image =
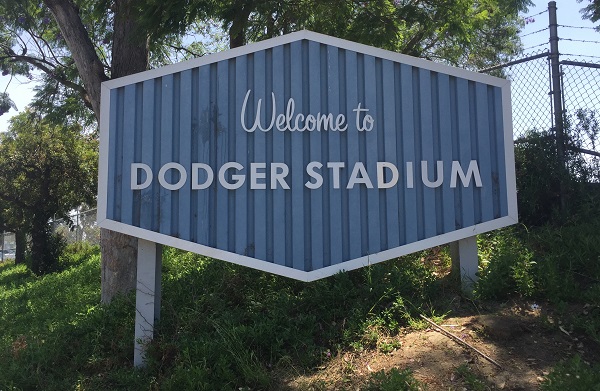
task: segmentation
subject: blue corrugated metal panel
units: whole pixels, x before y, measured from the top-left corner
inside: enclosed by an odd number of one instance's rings
[[[110,133],[107,218],[199,244],[308,272],[508,215],[500,88],[316,42],[298,41],[111,90],[110,101]],[[283,113],[294,127],[297,114],[303,115],[302,124],[308,115],[344,115],[346,131],[278,131],[278,115]],[[460,177],[455,188],[450,187],[453,163],[458,160],[464,173],[473,159],[477,161],[483,186],[463,186]],[[177,191],[161,187],[161,167],[174,161],[185,169],[185,182]],[[152,171],[152,185],[140,190],[131,190],[131,163],[146,163]],[[310,162],[320,162],[313,170],[321,175],[322,185],[314,190],[305,185],[319,180],[306,171]],[[183,178],[175,167],[164,172],[165,183],[176,184]],[[245,183],[232,190],[219,184],[221,179],[233,184],[243,174]],[[192,182],[204,183],[211,175],[213,182],[208,188],[192,189]],[[397,179],[395,186],[378,189],[378,183]],[[232,167],[221,172],[222,165],[236,161],[243,169]],[[392,163],[398,171],[379,166],[379,162]],[[138,169],[138,184],[145,181],[146,173]],[[369,126],[368,116],[374,120],[372,129],[358,130],[364,125]],[[254,133],[243,130],[242,121],[247,128],[259,124]],[[285,168],[289,171],[280,182],[277,178]],[[248,106],[244,117],[240,113],[245,100]],[[258,101],[261,105],[260,118],[256,118]]]

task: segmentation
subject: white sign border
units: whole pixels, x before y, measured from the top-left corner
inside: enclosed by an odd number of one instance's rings
[[[126,234],[157,243],[178,248],[244,266],[307,282],[313,281],[333,275],[339,272],[352,270],[437,246],[453,242],[518,223],[511,102],[510,97],[510,81],[401,54],[309,31],[305,30],[214,54],[104,82],[101,88],[100,142],[98,196],[98,213],[97,220],[99,227]],[[107,219],[107,202],[110,104],[110,90],[213,63],[271,48],[304,39],[396,62],[502,88],[505,164],[507,187],[508,215],[503,217],[404,245],[309,272],[210,247]]]

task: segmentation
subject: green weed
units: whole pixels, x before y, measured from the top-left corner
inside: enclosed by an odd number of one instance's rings
[[[484,381],[471,370],[465,363],[456,368],[456,372],[462,379],[468,390],[477,391],[484,391],[488,389]]]
[[[574,391],[600,391],[600,366],[593,367],[586,363],[578,355],[556,366],[545,378],[541,385],[542,391],[561,391],[565,390]]]
[[[372,374],[368,382],[361,390],[364,391],[421,391],[426,389],[424,384],[421,383],[414,378],[410,370],[400,370],[396,368],[392,368],[389,372],[381,371]]]

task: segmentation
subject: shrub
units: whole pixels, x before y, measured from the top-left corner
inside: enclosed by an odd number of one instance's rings
[[[600,366],[593,367],[583,361],[580,356],[577,355],[572,358],[556,366],[545,378],[541,385],[542,391],[561,391],[565,390],[574,391],[600,391]]]

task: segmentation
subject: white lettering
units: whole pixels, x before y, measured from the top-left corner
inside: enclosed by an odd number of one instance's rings
[[[322,168],[323,164],[322,163],[313,161],[308,164],[306,169],[307,173],[315,182],[309,181],[308,180],[305,184],[306,187],[310,189],[317,189],[321,187],[323,183],[323,178],[320,173],[314,170]]]
[[[235,182],[231,183],[227,182],[225,175],[227,170],[232,168],[239,171],[243,169],[242,165],[236,162],[229,162],[224,164],[220,169],[218,175],[219,179],[219,183],[225,188],[231,190],[237,189],[242,186],[245,180],[245,176],[238,174],[232,174],[231,179]]]
[[[131,176],[130,180],[131,190],[141,190],[149,187],[152,181],[152,171],[150,167],[146,164],[140,163],[131,163]],[[144,171],[146,176],[144,183],[138,184],[138,175],[140,169]]]
[[[285,180],[285,179],[289,172],[288,166],[284,163],[271,163],[271,189],[277,189],[277,182],[284,189],[291,189]],[[281,171],[278,172],[279,168]]]
[[[192,190],[200,190],[208,188],[212,183],[214,179],[214,173],[212,169],[209,165],[202,163],[192,163]],[[206,172],[206,178],[204,182],[200,184],[199,182],[199,170],[202,169]]]
[[[168,190],[179,190],[185,183],[187,179],[187,174],[185,169],[180,163],[171,162],[162,166],[159,172],[158,177],[160,185],[164,188]],[[167,182],[165,176],[168,170],[173,169],[178,171],[180,175],[179,181],[175,184],[171,184]]]
[[[443,161],[437,161],[436,168],[437,166],[437,177],[433,182],[429,181],[428,174],[428,161],[421,161],[421,175],[424,185],[430,188],[434,188],[438,187],[442,184],[443,180]]]
[[[361,108],[362,103],[359,103],[357,108],[352,110],[356,113],[356,126],[359,131],[367,131],[367,132],[372,130],[374,125],[374,120],[372,116],[366,113],[361,123],[360,118],[362,112],[367,112],[370,110]]]
[[[396,185],[398,181],[399,177],[399,173],[397,167],[393,164],[389,162],[377,162],[377,184],[378,188],[384,188],[382,189],[390,188]],[[385,168],[388,168],[391,172],[392,176],[389,182],[385,182]]]
[[[261,111],[262,99],[258,99],[257,107],[255,115],[255,120],[253,125],[251,128],[247,128],[246,123],[245,125],[246,108],[247,103],[251,90],[248,90],[244,99],[240,116],[241,123],[243,128],[247,132],[254,132],[258,128],[264,132],[268,131],[272,128],[276,118],[275,107],[275,96],[272,92],[272,117],[270,125],[267,127],[263,127],[260,121],[261,115]]]
[[[352,189],[355,184],[364,184],[368,188],[373,188],[372,183],[362,162],[356,162],[353,169],[348,182],[347,189]]]
[[[266,189],[266,183],[258,183],[258,179],[266,179],[266,172],[258,172],[259,169],[266,169],[266,163],[251,163],[250,168],[250,189]]]
[[[461,165],[459,161],[452,161],[450,188],[455,188],[457,184],[457,177],[460,176],[463,187],[468,187],[472,177],[474,177],[476,187],[482,187],[481,179],[477,161],[475,160],[471,160],[468,167],[466,175],[463,171]]]
[[[236,161],[225,162],[218,170],[205,163],[191,163],[191,180],[189,185],[191,190],[205,190],[216,184],[230,190],[236,190],[243,186],[248,178],[250,190],[281,189],[289,190],[290,186],[286,180],[291,171],[287,164],[280,162],[271,162],[269,168],[265,162],[249,162],[248,174],[244,173],[245,167]],[[346,182],[342,184],[347,175],[341,175],[346,166],[345,162],[338,161],[330,162],[310,161],[305,168],[309,180],[303,184],[308,189],[315,190],[323,187],[325,180],[322,171],[323,167],[329,168],[328,185],[333,189],[352,189],[357,185],[364,185],[366,189],[373,189],[372,175],[376,175],[375,188],[380,189],[389,189],[400,185],[400,170],[396,163],[381,161],[375,163],[373,172],[367,171],[364,162],[355,162]],[[483,187],[477,160],[471,160],[466,171],[459,161],[451,161],[450,179],[449,188],[459,187],[459,178],[463,187],[475,186]],[[187,183],[188,173],[183,165],[175,162],[170,162],[163,165],[157,175],[160,186],[165,189],[173,191],[179,190]],[[433,170],[429,168],[432,161],[419,161],[421,172],[419,186],[434,188],[442,186],[449,175],[444,176],[444,161],[437,161]],[[154,180],[152,168],[145,163],[131,163],[130,190],[142,190],[150,187]],[[415,189],[415,176],[414,161],[404,162],[406,176],[405,189]],[[293,175],[302,175],[301,171]],[[170,172],[176,170],[178,175]]]
[[[274,128],[280,131],[300,132],[307,131],[338,131],[342,132],[347,130],[347,125],[345,116],[340,113],[336,117],[334,124],[333,113],[323,114],[319,112],[315,115],[311,114],[305,115],[301,113],[295,114],[295,101],[292,97],[288,99],[284,113],[277,114],[277,107],[275,93],[271,93],[272,106],[270,123],[263,126],[261,119],[263,111],[262,104],[262,99],[258,99],[256,106],[254,122],[250,128],[246,122],[248,102],[252,90],[248,89],[246,93],[240,112],[240,122],[243,129],[247,132],[251,133],[258,129],[266,133]],[[371,116],[367,114],[363,120],[363,127],[368,131],[372,129],[374,121]],[[359,104],[360,113],[369,109],[361,109]]]
[[[345,167],[345,163],[343,162],[328,162],[327,165],[328,168],[331,168],[331,170],[333,178],[333,188],[335,189],[339,189],[340,187],[340,170]]]
[[[414,179],[413,162],[407,162],[406,165],[406,187],[410,189],[414,188]]]

